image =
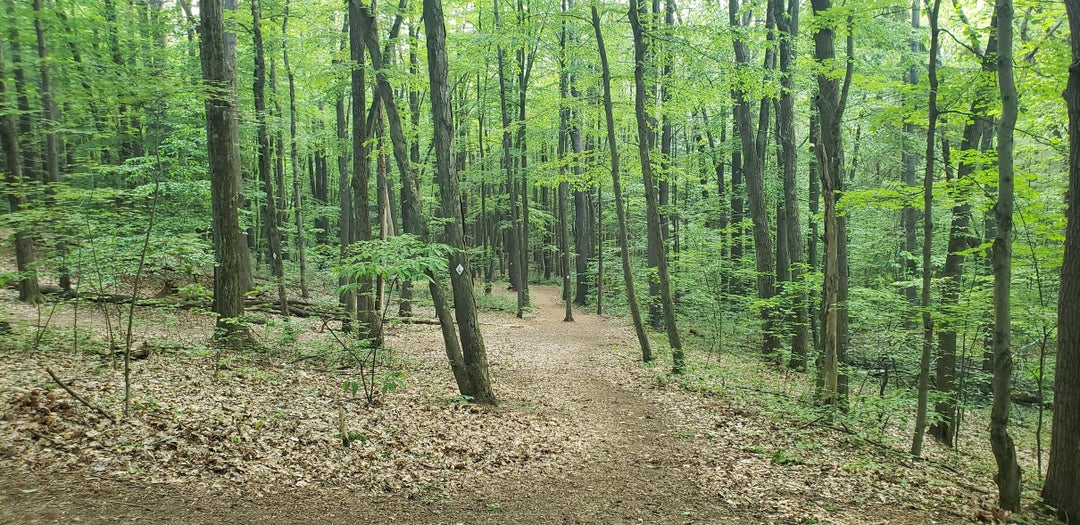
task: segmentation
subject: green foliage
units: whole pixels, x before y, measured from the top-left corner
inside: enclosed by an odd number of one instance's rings
[[[354,280],[380,278],[387,280],[398,280],[427,281],[430,273],[441,273],[445,269],[448,254],[453,250],[448,245],[425,243],[413,235],[405,234],[382,240],[365,241],[352,244],[344,261],[333,270],[336,277],[347,277]],[[347,284],[341,290],[359,290],[359,284]]]

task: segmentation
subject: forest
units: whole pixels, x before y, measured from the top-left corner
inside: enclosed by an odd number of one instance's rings
[[[0,481],[0,522],[46,523],[70,518],[302,522],[381,515],[405,522],[654,522],[659,523],[1074,522],[1080,514],[1080,2],[921,0],[489,0],[100,0],[29,0],[0,7],[0,285],[0,467],[20,475]],[[347,489],[366,497],[339,508]]]

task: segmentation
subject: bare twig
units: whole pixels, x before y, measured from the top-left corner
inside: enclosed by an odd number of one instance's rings
[[[99,407],[92,404],[82,397],[63,382],[62,382],[50,368],[46,368],[45,370],[54,381],[69,394],[78,401],[87,407],[94,410],[114,423],[116,422],[116,418]]]

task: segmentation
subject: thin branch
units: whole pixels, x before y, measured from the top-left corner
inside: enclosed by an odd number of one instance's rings
[[[116,422],[116,418],[99,407],[92,404],[73,390],[67,385],[59,379],[55,373],[48,367],[45,370],[52,379],[55,382],[70,395],[82,404],[90,409],[94,410],[114,423]]]

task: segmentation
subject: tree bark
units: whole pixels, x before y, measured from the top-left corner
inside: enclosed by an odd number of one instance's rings
[[[922,282],[920,303],[922,320],[923,336],[918,383],[918,396],[916,421],[911,453],[915,457],[921,457],[923,440],[927,424],[927,419],[931,360],[933,356],[933,322],[931,314],[931,293],[932,271],[931,259],[933,232],[933,188],[935,168],[935,144],[938,115],[937,100],[938,81],[937,74],[937,63],[939,51],[939,41],[938,18],[941,0],[932,0],[929,16],[931,39],[928,66],[929,93],[928,98],[928,121],[923,192]]]
[[[459,184],[453,160],[454,135],[448,81],[448,65],[445,45],[446,37],[441,0],[424,0],[423,8],[434,131],[434,145],[440,196],[440,214],[444,220],[444,242],[454,249],[448,258],[458,329],[466,370],[474,389],[473,401],[483,404],[493,404],[498,401],[492,391],[485,346],[478,326],[473,287],[473,277],[464,243]]]
[[[735,123],[738,127],[742,152],[743,171],[752,222],[752,230],[754,242],[757,295],[762,302],[769,302],[775,295],[775,269],[768,208],[766,202],[764,184],[765,169],[764,165],[768,135],[770,101],[764,96],[759,102],[757,129],[754,129],[750,100],[739,85],[733,89],[734,105],[733,110]],[[779,342],[774,330],[775,307],[761,307],[760,313],[762,320],[762,352],[767,358],[775,360]],[[750,61],[749,50],[742,40],[734,37],[733,44],[737,64],[748,68]],[[778,0],[771,0],[765,21],[770,44],[774,39],[775,11],[772,7]],[[739,27],[739,0],[729,0],[729,22],[732,27]],[[769,70],[775,68],[775,56],[771,44],[767,49],[764,59],[765,68]]]
[[[21,190],[26,182],[23,176],[17,128],[13,113],[8,102],[4,69],[3,46],[0,46],[0,147],[3,151],[5,162],[5,182],[8,187],[8,199],[12,211],[18,212],[27,208],[27,201]],[[40,290],[35,267],[35,256],[32,235],[21,226],[14,230],[16,264],[19,275],[19,300],[27,303],[38,304],[44,300]],[[18,221],[22,226],[26,221]]]
[[[1072,59],[1065,96],[1069,117],[1069,185],[1067,195],[1065,246],[1064,258],[1061,270],[1058,310],[1058,337],[1054,389],[1054,405],[1049,465],[1042,495],[1045,502],[1056,509],[1062,521],[1071,522],[1080,517],[1080,444],[1080,0],[1065,0],[1071,34]]]
[[[798,150],[795,133],[795,98],[794,71],[796,59],[795,40],[798,34],[799,0],[788,0],[786,9],[783,9],[783,1],[776,2],[779,12],[774,15],[780,33],[779,62],[781,74],[781,91],[779,103],[779,142],[781,147],[783,191],[783,213],[786,223],[784,236],[777,235],[777,246],[785,242],[790,263],[790,280],[798,291],[793,294],[793,314],[791,318],[793,328],[790,367],[804,371],[807,364],[810,340],[809,329],[808,298],[802,283],[805,273],[806,254],[801,236],[800,205],[797,180]]]
[[[953,202],[949,235],[948,252],[941,276],[941,309],[943,316],[938,333],[938,356],[935,368],[935,389],[945,395],[935,406],[936,422],[930,426],[930,434],[940,442],[950,447],[954,445],[958,425],[956,371],[957,347],[957,306],[960,296],[965,256],[961,253],[978,245],[979,240],[971,230],[971,208],[968,195],[963,194],[963,181],[980,167],[979,162],[973,159],[975,153],[985,151],[993,134],[993,120],[987,113],[993,97],[989,89],[995,81],[988,78],[986,83],[981,82],[969,110],[972,120],[965,125],[959,150],[965,153],[957,169],[956,176],[948,186]],[[982,72],[985,77],[995,76],[996,65],[990,53],[984,53],[982,59]],[[986,49],[996,49],[996,35],[991,31]],[[948,148],[943,147],[943,155],[948,154]]]
[[[241,203],[241,166],[235,93],[235,70],[230,67],[226,49],[227,38],[224,25],[224,6],[222,0],[203,0],[200,7],[200,52],[204,82],[208,92],[205,103],[208,153],[210,167],[213,240],[215,259],[214,286],[214,311],[218,317],[216,338],[230,345],[247,345],[251,336],[240,318],[244,312],[245,275],[251,276],[244,237],[240,228],[238,210]]]
[[[847,268],[843,218],[836,212],[843,181],[843,145],[841,131],[843,112],[838,78],[823,71],[817,75],[818,90],[817,107],[820,124],[820,140],[814,147],[821,181],[825,220],[825,279],[823,312],[821,372],[823,388],[819,395],[821,403],[845,409],[846,401],[843,396],[844,386],[840,369],[845,353],[845,285]],[[821,23],[813,34],[815,45],[815,58],[822,67],[830,68],[835,59],[835,30],[830,23]],[[811,0],[815,17],[832,8],[832,0]]]
[[[307,281],[306,241],[305,224],[303,210],[303,189],[299,172],[299,161],[297,139],[297,118],[295,76],[290,66],[288,50],[288,29],[290,0],[285,0],[282,24],[282,53],[283,63],[289,87],[290,130],[289,141],[289,155],[293,188],[294,214],[296,229],[296,247],[299,264],[301,295],[304,299],[310,297]],[[377,340],[381,345],[381,332]]]
[[[646,212],[648,227],[651,237],[658,239],[663,239],[660,229],[658,191],[652,170],[648,137],[649,133],[649,121],[645,105],[647,94],[644,80],[647,51],[639,16],[642,11],[638,0],[631,0],[629,12],[630,23],[634,33],[635,79],[635,111],[638,133],[638,148],[647,207]],[[679,334],[677,328],[673,301],[670,286],[670,279],[664,246],[662,242],[655,245],[655,249],[660,250],[657,266],[664,326],[672,353],[672,372],[680,375],[686,368]],[[654,249],[650,243],[650,250]]]
[[[903,273],[900,280],[909,283],[904,289],[904,296],[912,309],[918,303],[917,288],[914,283],[917,273],[917,263],[915,256],[917,246],[917,228],[918,212],[910,202],[905,202],[901,215],[901,219],[904,235],[901,251],[902,255],[901,266]],[[918,157],[914,150],[916,136],[914,123],[908,121],[903,124],[901,155],[902,159],[902,183],[913,192],[917,185],[916,178]],[[911,17],[912,37],[908,44],[912,55],[919,55],[921,46],[919,38],[915,37],[919,32],[921,16],[920,4],[922,0],[911,0]],[[910,86],[917,86],[920,80],[919,67],[913,63],[905,75],[905,82]],[[914,316],[907,312],[904,316],[906,328],[913,328]]]
[[[271,146],[267,128],[265,92],[266,78],[266,68],[261,26],[261,0],[252,0],[251,5],[254,58],[255,62],[253,90],[258,143],[257,162],[258,176],[263,185],[266,196],[262,209],[263,228],[267,241],[268,257],[272,274],[276,281],[281,312],[283,316],[289,316],[288,299],[284,279],[280,232],[277,220],[277,211],[275,199],[271,163]]]
[[[612,179],[618,226],[618,241],[620,246],[621,262],[628,303],[635,331],[642,354],[643,362],[649,363],[653,360],[651,345],[646,332],[637,297],[630,260],[628,242],[627,214],[624,202],[620,178],[620,165],[615,130],[611,89],[611,75],[597,7],[597,1],[594,0],[591,6],[591,18],[601,62],[602,73],[603,99],[607,139],[610,158],[610,172]]]
[[[351,77],[352,93],[353,173],[352,181],[353,205],[355,215],[353,229],[355,242],[372,240],[372,228],[370,218],[370,188],[371,170],[368,156],[370,151],[366,143],[369,136],[367,122],[364,112],[367,107],[366,90],[367,86],[364,65],[364,46],[361,22],[362,14],[358,0],[348,0],[349,16],[350,56],[353,68]],[[381,317],[375,308],[374,285],[371,279],[364,279],[356,295],[357,303],[357,315],[360,326],[360,337],[381,343],[382,334]]]
[[[1002,103],[1002,110],[998,128],[998,197],[994,210],[997,232],[991,250],[994,274],[993,393],[990,422],[990,438],[992,450],[997,464],[997,472],[994,478],[998,486],[999,504],[1002,509],[1016,512],[1020,510],[1021,476],[1013,441],[1008,431],[1012,373],[1013,368],[1010,341],[1010,312],[1012,220],[1014,200],[1013,134],[1018,112],[1016,88],[1013,75],[1012,42],[1013,5],[1011,0],[997,0],[995,7],[998,39],[997,56],[999,91]]]

